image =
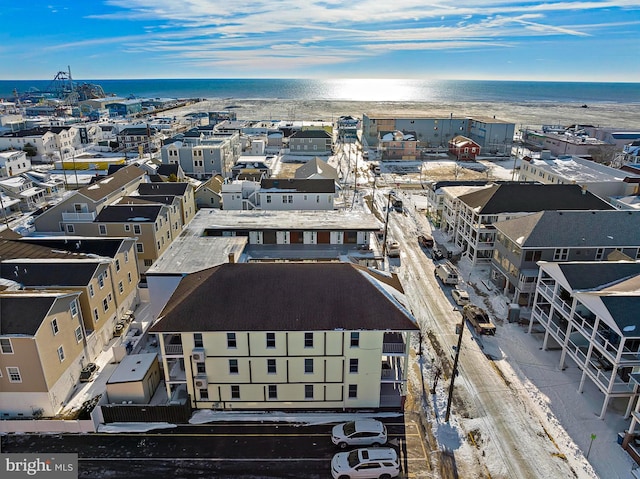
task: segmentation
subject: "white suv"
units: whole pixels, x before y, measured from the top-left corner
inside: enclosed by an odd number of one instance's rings
[[[335,454],[330,465],[333,479],[389,479],[399,475],[400,469],[397,452],[391,448],[364,448],[355,450],[348,452],[342,452]]]
[[[385,425],[381,422],[374,419],[363,419],[339,424],[333,427],[332,432],[332,443],[343,449],[350,445],[381,445],[387,443],[387,431]]]

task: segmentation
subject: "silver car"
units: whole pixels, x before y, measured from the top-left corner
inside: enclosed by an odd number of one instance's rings
[[[385,426],[382,422],[372,419],[363,419],[339,424],[333,427],[332,432],[332,443],[343,449],[351,445],[381,445],[387,443],[387,431]]]

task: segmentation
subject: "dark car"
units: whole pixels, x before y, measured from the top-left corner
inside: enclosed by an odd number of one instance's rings
[[[444,254],[438,249],[434,249],[432,253],[432,256],[434,260],[440,260],[444,258]]]

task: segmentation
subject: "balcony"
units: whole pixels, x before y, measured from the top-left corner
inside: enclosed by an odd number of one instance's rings
[[[180,335],[166,335],[164,338],[164,354],[167,356],[184,356],[183,348]]]
[[[384,333],[382,353],[386,355],[393,354],[399,354],[404,355],[406,352],[406,348],[403,336],[401,333]]]
[[[94,212],[79,213],[75,212],[62,212],[62,218],[63,222],[93,222],[96,217],[96,213]]]

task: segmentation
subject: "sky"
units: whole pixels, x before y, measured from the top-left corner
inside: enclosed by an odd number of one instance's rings
[[[20,2],[4,0],[0,13],[0,80],[47,80],[70,67],[74,79],[196,78],[387,78],[593,81],[636,82],[640,79],[640,0],[577,0],[573,1],[497,0],[459,0],[455,2],[427,0],[113,0],[33,0]]]

